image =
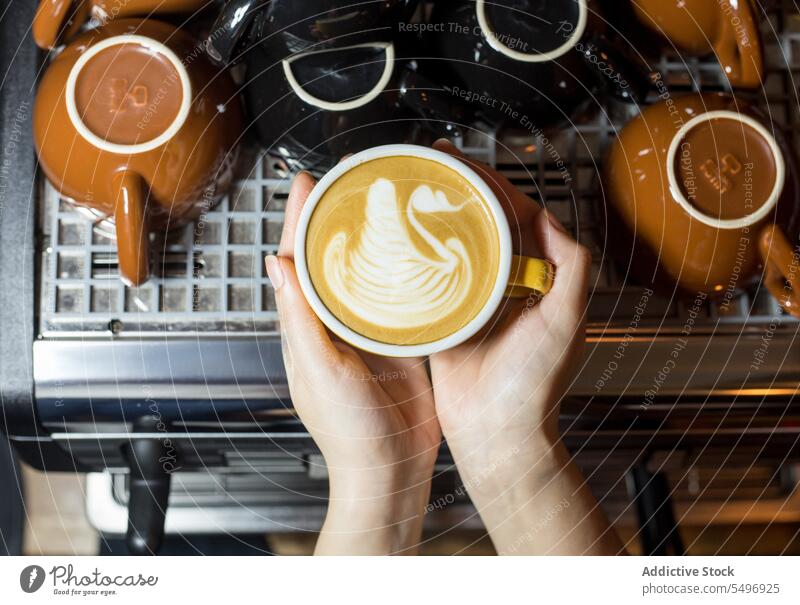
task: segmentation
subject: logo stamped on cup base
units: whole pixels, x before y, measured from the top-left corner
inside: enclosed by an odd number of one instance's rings
[[[731,153],[726,153],[718,162],[714,159],[710,158],[706,159],[700,166],[700,171],[706,179],[711,187],[721,194],[727,193],[732,188],[732,180],[728,177],[737,175],[742,170],[742,163]]]
[[[126,112],[130,107],[135,111],[139,111],[147,105],[149,96],[149,88],[140,84],[130,86],[128,80],[123,78],[112,78],[108,91],[110,102],[109,112]]]

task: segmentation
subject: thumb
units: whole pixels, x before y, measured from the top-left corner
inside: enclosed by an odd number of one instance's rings
[[[334,345],[326,329],[309,305],[301,289],[293,261],[287,258],[269,255],[265,260],[266,269],[274,289],[284,345],[284,354],[287,372],[293,372],[295,368],[318,371],[322,368],[326,368],[339,359],[340,354]]]

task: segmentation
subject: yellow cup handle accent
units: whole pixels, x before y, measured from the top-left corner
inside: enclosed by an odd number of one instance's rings
[[[513,255],[512,260],[509,282],[505,295],[512,298],[526,298],[532,294],[542,296],[548,293],[552,287],[554,278],[555,270],[554,266],[548,261],[541,259]]]

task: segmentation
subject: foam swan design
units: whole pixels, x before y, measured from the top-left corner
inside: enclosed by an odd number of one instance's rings
[[[413,240],[399,208],[395,186],[390,180],[379,178],[369,188],[366,202],[364,226],[348,247],[348,233],[338,232],[324,249],[324,274],[332,292],[346,308],[365,321],[389,328],[407,329],[428,325],[456,310],[465,300],[473,278],[470,260],[463,242],[453,236],[442,243],[422,225],[416,214],[458,212],[464,205],[452,205],[443,191],[433,191],[427,184],[416,187],[405,210],[408,224],[434,253],[433,257],[420,250]]]

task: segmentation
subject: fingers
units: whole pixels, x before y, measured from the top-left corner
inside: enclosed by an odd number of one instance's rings
[[[267,272],[274,289],[281,327],[287,366],[293,366],[295,360],[304,365],[311,363],[320,368],[327,366],[331,359],[336,359],[339,355],[323,325],[308,304],[301,290],[293,261],[296,229],[303,206],[315,184],[315,180],[306,172],[301,172],[294,178],[288,197],[282,234],[277,256],[268,256],[265,260]]]
[[[432,145],[435,149],[456,157],[476,171],[479,175],[489,186],[504,206],[511,204],[510,199],[520,192],[505,177],[485,163],[466,157],[453,143],[446,139],[439,139]]]
[[[456,157],[476,171],[479,175],[489,186],[504,206],[504,210],[508,205],[513,206],[512,198],[516,198],[520,193],[507,178],[486,164],[482,162],[466,157],[453,143],[446,139],[439,139],[433,145],[434,149],[444,152]]]
[[[544,256],[555,265],[555,278],[551,291],[542,298],[541,307],[545,313],[555,313],[569,316],[569,321],[580,320],[585,313],[588,285],[591,268],[591,253],[571,237],[560,223],[551,213],[543,212],[535,218],[534,229],[538,244]]]
[[[452,155],[461,159],[467,159],[465,155],[449,140],[445,138],[440,138],[432,144],[433,148],[448,154]]]
[[[275,290],[276,300],[283,338],[290,358],[286,360],[287,364],[295,362],[302,367],[320,370],[331,366],[331,362],[339,359],[339,351],[335,348],[327,331],[307,302],[300,287],[293,261],[284,257],[268,256],[265,260],[267,272]]]
[[[434,148],[458,158],[475,170],[490,187],[501,202],[510,217],[522,223],[533,218],[542,208],[531,198],[523,193],[503,175],[485,163],[466,157],[453,143],[446,139],[439,139],[433,144]]]
[[[433,145],[434,149],[453,155],[475,170],[491,189],[500,202],[509,222],[514,250],[517,253],[531,256],[537,254],[530,228],[533,220],[541,211],[541,207],[531,198],[523,193],[503,175],[486,164],[466,157],[461,151],[447,139],[439,139]]]
[[[281,239],[278,252],[279,256],[286,258],[293,259],[293,255],[295,240],[295,234],[300,215],[305,202],[316,183],[313,177],[308,172],[300,172],[294,179],[292,183],[287,202]]]

